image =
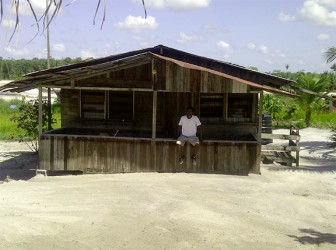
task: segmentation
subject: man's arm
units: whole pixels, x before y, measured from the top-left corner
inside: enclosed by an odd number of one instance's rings
[[[182,126],[180,125],[178,125],[178,132],[177,130],[178,134],[178,138],[182,133]]]

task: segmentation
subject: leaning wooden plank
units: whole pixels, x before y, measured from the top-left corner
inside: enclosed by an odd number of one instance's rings
[[[262,150],[271,150],[288,151],[295,151],[300,150],[300,147],[296,146],[288,146],[272,145],[262,145]]]
[[[288,135],[278,134],[274,134],[262,133],[261,136],[261,138],[266,139],[274,139],[291,140],[300,140],[300,135]]]

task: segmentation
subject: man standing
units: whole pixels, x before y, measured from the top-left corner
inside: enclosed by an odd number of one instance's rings
[[[177,143],[179,146],[179,165],[183,164],[185,157],[185,143],[188,142],[193,146],[192,151],[192,161],[193,165],[196,165],[196,155],[199,149],[199,139],[200,138],[196,137],[200,135],[200,127],[201,123],[198,117],[194,115],[193,116],[194,111],[193,107],[189,106],[186,111],[186,115],[182,116],[179,122],[178,131],[179,139],[178,137]]]

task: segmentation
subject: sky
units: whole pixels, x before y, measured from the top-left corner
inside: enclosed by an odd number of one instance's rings
[[[94,16],[98,0],[63,0],[62,8],[50,26],[50,38],[51,56],[58,59],[68,57],[97,58],[155,46],[160,44],[198,55],[247,67],[255,67],[262,72],[271,72],[275,70],[286,71],[286,64],[291,72],[301,71],[321,73],[330,69],[331,65],[326,63],[322,53],[330,46],[336,46],[336,0],[145,0],[147,15],[146,19],[141,0],[107,0],[105,21],[101,30],[101,25],[103,17],[103,6],[99,9],[94,25]],[[11,7],[12,0],[3,0],[4,6],[4,14],[0,27],[0,56],[6,59],[10,58],[17,59],[46,58],[47,52],[46,32],[38,32],[34,19],[25,0],[20,0],[20,25],[18,31],[10,43],[8,42],[13,30],[15,21],[15,12]],[[39,17],[43,13],[45,6],[45,0],[31,0]]]

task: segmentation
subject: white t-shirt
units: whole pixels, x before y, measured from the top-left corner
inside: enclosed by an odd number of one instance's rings
[[[201,125],[201,123],[198,117],[193,115],[192,116],[189,120],[186,115],[184,116],[182,116],[178,125],[181,126],[182,126],[182,135],[189,137],[192,136],[196,136],[197,128],[197,126]]]

